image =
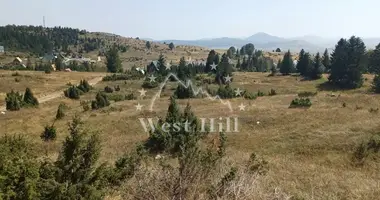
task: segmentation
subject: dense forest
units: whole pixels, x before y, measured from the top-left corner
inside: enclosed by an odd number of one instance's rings
[[[41,55],[45,53],[50,52],[54,50],[69,51],[71,46],[75,47],[80,46],[80,50],[88,52],[98,49],[100,46],[104,45],[104,41],[97,38],[93,38],[79,37],[84,36],[87,32],[84,30],[62,27],[46,28],[39,26],[24,26],[8,25],[6,26],[0,27],[0,45],[4,46],[8,50],[30,52],[34,54]]]

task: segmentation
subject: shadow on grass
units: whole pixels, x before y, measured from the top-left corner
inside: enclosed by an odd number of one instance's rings
[[[317,85],[318,92],[319,91],[330,91],[334,92],[341,91],[348,91],[353,89],[343,88],[336,85],[331,84],[331,83],[327,81],[322,83],[321,83]]]

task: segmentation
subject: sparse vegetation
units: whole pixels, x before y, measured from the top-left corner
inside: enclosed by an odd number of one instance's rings
[[[293,100],[292,101],[289,108],[307,107],[305,108],[307,108],[311,106],[312,104],[309,98],[297,98]]]

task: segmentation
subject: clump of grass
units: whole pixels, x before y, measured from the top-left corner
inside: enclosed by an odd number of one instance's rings
[[[307,108],[311,106],[312,104],[309,98],[297,98],[293,100],[292,101],[289,107],[290,108],[294,108],[303,107]]]
[[[303,91],[305,92],[302,92],[298,93],[298,97],[309,97],[317,95],[317,92]]]

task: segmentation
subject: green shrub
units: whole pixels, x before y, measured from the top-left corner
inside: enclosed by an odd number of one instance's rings
[[[110,87],[108,86],[107,85],[104,89],[105,92],[108,93],[113,93],[114,90]]]
[[[232,98],[236,97],[234,90],[231,88],[229,84],[227,84],[227,85],[223,87],[222,84],[217,91],[217,95],[221,98],[223,99]]]
[[[302,92],[298,93],[298,96],[301,97],[309,97],[317,95],[317,92],[303,91],[305,92]]]
[[[39,104],[39,103],[36,97],[34,97],[33,93],[30,88],[26,88],[26,90],[24,94],[23,102],[23,106],[38,106]]]
[[[135,100],[136,98],[133,93],[129,93],[131,94],[125,95],[125,100]]]
[[[116,91],[120,91],[120,89],[119,85],[118,85],[114,87],[115,92]]]
[[[275,90],[273,89],[272,88],[268,94],[269,96],[273,96],[277,94]]]
[[[110,101],[114,101],[116,102],[125,100],[125,97],[127,97],[121,94],[110,94],[108,95],[107,96]]]
[[[94,101],[92,101],[91,106],[93,110],[95,110],[101,108],[106,107],[110,105],[110,103],[108,99],[107,95],[101,92],[98,92]]]
[[[151,82],[149,81],[151,80],[145,80],[142,85],[143,88],[150,89],[158,87],[158,85],[159,85],[157,81]]]
[[[66,90],[64,91],[64,95],[69,98],[72,99],[80,99],[81,90],[79,90],[76,86],[72,86],[70,87]]]
[[[244,92],[243,98],[244,97],[246,99],[255,100],[257,98],[257,94],[255,94],[248,92]]]
[[[309,98],[297,98],[293,100],[292,101],[290,105],[290,108],[305,107],[310,107],[312,104]]]
[[[42,136],[40,136],[43,141],[51,141],[56,139],[56,129],[53,125],[49,126],[47,126],[49,125],[45,126],[44,131],[41,135]]]
[[[58,109],[56,115],[56,119],[58,120],[64,118],[65,115],[64,110],[66,107],[66,105],[62,103],[58,106]]]
[[[12,90],[11,92],[6,94],[6,99],[5,97],[6,105],[6,110],[13,111],[17,111],[21,109],[22,105],[22,96],[19,92],[15,92]]]
[[[259,90],[258,89],[257,96],[260,97],[265,96],[264,92],[262,92]]]
[[[89,92],[92,88],[88,82],[87,80],[81,80],[79,85],[76,87],[83,92],[84,93],[85,93]]]

